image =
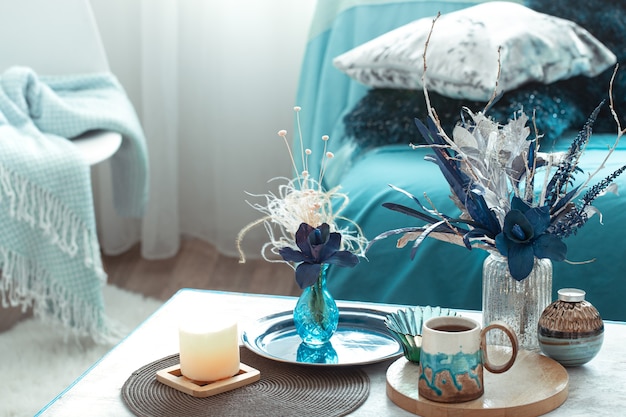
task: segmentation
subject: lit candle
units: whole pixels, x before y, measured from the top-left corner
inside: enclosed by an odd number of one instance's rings
[[[205,319],[203,320],[187,321],[179,326],[180,363],[182,375],[196,381],[215,381],[231,377],[239,372],[240,366],[238,331],[236,322],[220,322]]]

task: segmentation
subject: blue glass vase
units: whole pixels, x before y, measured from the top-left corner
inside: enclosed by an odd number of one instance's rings
[[[335,332],[337,328],[339,319],[339,310],[334,299],[328,290],[326,284],[328,264],[322,264],[319,276],[314,284],[304,289],[298,300],[294,309],[293,316],[295,328],[303,343],[312,346],[321,346],[327,343]]]

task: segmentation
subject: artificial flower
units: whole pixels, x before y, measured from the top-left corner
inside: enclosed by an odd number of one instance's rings
[[[332,264],[343,267],[353,267],[360,262],[358,257],[350,251],[344,250],[339,250],[341,245],[341,234],[336,232],[330,232],[330,226],[325,223],[315,228],[303,222],[296,233],[296,243],[300,251],[296,250],[290,247],[284,247],[279,250],[280,254],[285,261],[297,263],[295,272],[297,284],[303,289],[314,284],[319,276],[322,264]]]
[[[531,207],[518,197],[514,197],[511,204],[511,210],[506,214],[502,231],[495,238],[496,247],[502,255],[508,258],[509,271],[514,279],[520,281],[529,275],[534,265],[534,258],[548,258],[554,261],[564,261],[566,256],[567,247],[558,237],[547,233],[550,222],[549,206]]]
[[[278,187],[278,193],[268,193],[255,196],[264,198],[264,203],[249,204],[264,216],[249,224],[240,231],[236,241],[241,263],[246,262],[241,243],[246,233],[255,226],[264,225],[270,240],[264,244],[261,250],[262,257],[269,262],[284,262],[296,270],[296,278],[301,288],[309,287],[319,274],[321,263],[330,263],[340,266],[353,266],[364,253],[367,240],[359,226],[353,221],[341,215],[349,200],[346,194],[339,192],[340,186],[327,190],[322,185],[326,164],[335,156],[325,148],[329,140],[329,136],[323,135],[324,151],[319,175],[315,177],[308,171],[308,159],[312,154],[311,150],[303,148],[302,136],[300,132],[300,140],[302,168],[299,175],[292,179],[282,178],[275,179],[285,182]],[[285,130],[280,130],[277,135],[285,141],[294,170],[298,172],[294,157],[291,151]],[[300,106],[295,108],[298,131],[301,132],[299,118]]]
[[[567,152],[551,154],[539,152],[539,136],[531,137],[527,118],[523,111],[505,125],[500,125],[481,112],[475,113],[465,109],[467,115],[453,131],[452,140],[442,129],[434,112],[430,111],[426,125],[416,118],[415,123],[427,144],[414,147],[430,147],[434,153],[424,158],[437,164],[449,185],[452,199],[461,212],[458,216],[453,217],[427,207],[408,191],[393,187],[409,197],[418,205],[417,209],[394,203],[384,203],[383,207],[417,218],[426,224],[422,226],[411,226],[385,232],[371,240],[366,250],[376,241],[398,234],[404,235],[398,240],[398,248],[413,240],[412,258],[427,236],[464,246],[469,249],[476,247],[499,253],[507,258],[509,271],[516,280],[523,280],[531,272],[535,257],[561,261],[566,260],[567,247],[562,239],[575,234],[598,210],[592,206],[593,201],[608,191],[616,192],[613,180],[626,170],[624,165],[590,188],[579,201],[575,201],[588,186],[595,173],[591,173],[581,184],[575,186],[575,174],[579,173],[578,163],[591,136],[593,123],[602,105],[596,108],[583,128],[574,139]],[[624,131],[618,128],[618,136],[614,144],[608,151],[606,158],[615,150]]]

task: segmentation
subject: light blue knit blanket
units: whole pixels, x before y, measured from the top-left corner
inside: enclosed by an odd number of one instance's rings
[[[142,217],[147,200],[148,192],[148,163],[145,139],[135,111],[119,82],[111,73],[47,77],[40,77],[30,68],[12,67],[0,75],[0,294],[2,307],[13,306],[32,307],[36,317],[61,323],[78,335],[88,335],[99,341],[106,340],[111,331],[106,315],[101,291],[106,279],[102,264],[96,230],[89,166],[69,139],[90,130],[103,129],[118,132],[122,135],[121,148],[110,158],[115,208],[124,217]]]

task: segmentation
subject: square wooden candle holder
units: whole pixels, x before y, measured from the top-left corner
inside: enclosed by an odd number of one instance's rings
[[[207,397],[231,390],[247,385],[260,379],[260,371],[245,364],[241,363],[239,372],[232,377],[221,380],[210,382],[196,381],[183,376],[179,364],[157,371],[156,375],[158,381],[173,388],[192,396],[202,398]]]

